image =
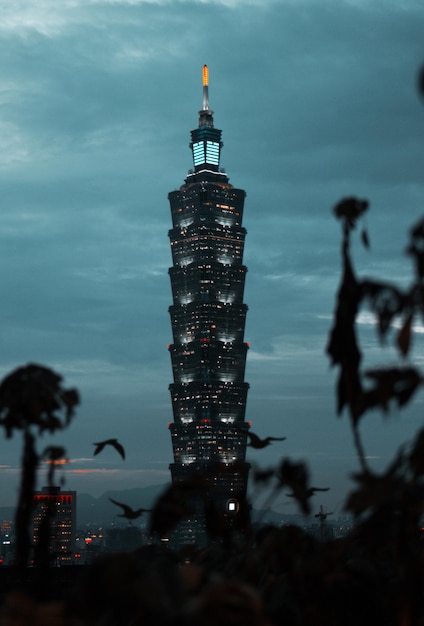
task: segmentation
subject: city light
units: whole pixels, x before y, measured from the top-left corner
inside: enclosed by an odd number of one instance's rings
[[[209,77],[208,66],[204,64],[203,69],[202,75],[203,79],[203,86],[208,86]]]

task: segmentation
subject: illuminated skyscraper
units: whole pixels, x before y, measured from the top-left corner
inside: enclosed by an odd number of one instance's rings
[[[33,497],[34,501],[33,524],[33,543],[35,547],[38,544],[41,532],[41,525],[47,516],[49,523],[49,549],[52,565],[70,564],[74,561],[76,525],[76,491],[61,491],[60,487],[43,487],[41,491],[35,492]]]
[[[205,486],[190,503],[194,513],[186,523],[187,535],[191,532],[194,540],[199,540],[205,528],[205,510],[223,527],[240,528],[245,520],[245,500],[249,465],[245,461],[247,432],[250,426],[244,421],[248,386],[244,379],[248,344],[243,340],[247,307],[243,302],[246,268],[242,263],[246,231],[242,224],[245,191],[233,187],[225,173],[220,169],[221,131],[214,127],[208,96],[208,67],[203,66],[203,104],[197,128],[191,132],[191,147],[194,166],[179,189],[169,194],[173,228],[169,231],[173,264],[169,270],[174,304],[169,308],[174,342],[169,346],[174,381],[170,386],[174,421],[170,424],[174,461],[170,466],[173,483],[179,484],[196,475]]]

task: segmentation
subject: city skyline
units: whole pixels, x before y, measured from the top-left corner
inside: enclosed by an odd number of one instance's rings
[[[244,263],[250,268],[244,297],[249,306],[245,337],[250,344],[246,373],[250,386],[246,418],[258,434],[288,437],[264,450],[250,451],[247,460],[268,467],[285,455],[308,462],[314,485],[331,489],[313,504],[338,508],[350,484],[349,475],[358,468],[347,416],[335,416],[334,379],[325,351],[340,273],[340,230],[330,210],[345,195],[369,199],[371,206],[367,221],[371,242],[369,253],[355,245],[354,257],[359,273],[407,283],[411,266],[404,253],[408,232],[423,210],[422,157],[424,110],[416,89],[417,72],[424,61],[422,38],[424,10],[420,2],[307,1],[187,2],[130,0],[56,3],[44,0],[34,5],[23,0],[3,6],[5,18],[0,26],[1,131],[0,186],[2,190],[0,236],[0,282],[2,290],[0,377],[28,362],[42,363],[63,375],[65,387],[78,387],[82,402],[72,426],[54,439],[66,446],[70,462],[63,471],[66,489],[98,495],[107,490],[169,482],[172,451],[167,425],[172,416],[168,388],[171,372],[167,344],[172,341],[168,312],[171,295],[167,271],[170,264],[168,190],[178,186],[191,164],[186,130],[195,127],[199,100],[199,73],[204,62],[210,66],[216,127],[226,131],[222,163],[236,188],[246,189],[245,222],[248,232]],[[411,438],[422,422],[422,393],[407,411],[392,410],[388,420],[377,414],[364,418],[364,446],[375,468],[386,467],[398,445]],[[16,436],[11,441],[1,437],[1,504],[14,504],[22,444]],[[362,314],[360,327],[369,358],[381,363],[395,360],[388,347],[382,354],[368,314]],[[116,436],[127,451],[125,462],[111,448],[94,457],[92,443]],[[422,364],[418,332],[412,358]],[[281,511],[296,511],[282,496]],[[39,450],[51,441],[43,437]]]

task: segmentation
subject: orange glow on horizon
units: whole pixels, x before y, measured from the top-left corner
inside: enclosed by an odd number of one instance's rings
[[[69,459],[65,459],[59,459],[53,460],[49,459],[45,461],[45,464],[48,465],[62,465],[67,464],[71,462]]]
[[[205,65],[203,67],[202,77],[203,75],[203,86],[208,86],[208,67],[209,66]]]

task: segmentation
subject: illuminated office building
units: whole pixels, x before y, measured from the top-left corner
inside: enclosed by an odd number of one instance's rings
[[[198,541],[205,528],[205,507],[225,526],[237,529],[243,523],[249,465],[245,461],[247,432],[249,427],[245,420],[246,397],[249,385],[244,380],[248,344],[243,340],[247,307],[243,302],[245,280],[247,269],[242,263],[246,231],[242,224],[245,191],[233,187],[225,173],[220,169],[221,133],[213,124],[213,112],[209,109],[208,90],[208,67],[203,67],[203,106],[199,114],[199,126],[190,133],[194,169],[190,170],[182,187],[168,194],[172,217],[172,228],[169,232],[173,265],[169,270],[173,300],[169,309],[174,342],[169,346],[174,381],[170,386],[174,421],[170,425],[174,461],[170,466],[173,484],[179,484],[195,476],[204,487],[189,501],[193,512],[186,524],[187,540],[192,532],[193,541]]]
[[[34,547],[37,545],[40,537],[41,526],[46,517],[48,517],[49,523],[49,549],[52,565],[63,565],[73,563],[75,549],[76,521],[76,491],[61,491],[60,487],[43,487],[41,491],[35,492],[33,498],[34,502],[33,523],[33,541]]]

